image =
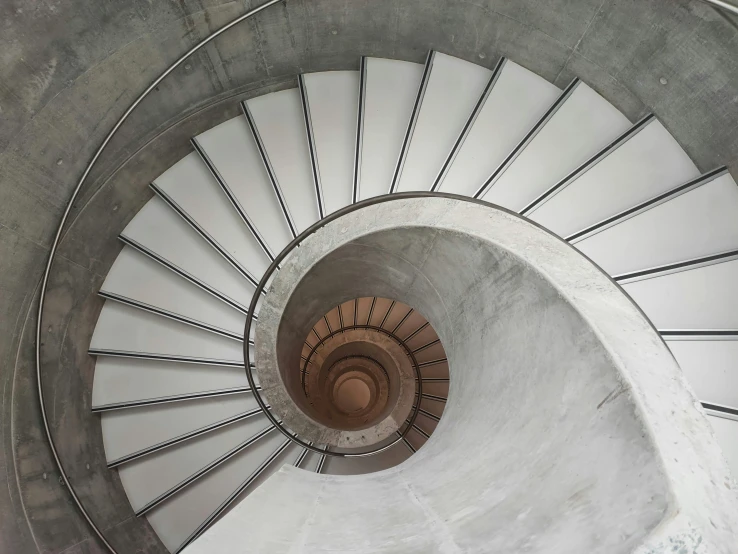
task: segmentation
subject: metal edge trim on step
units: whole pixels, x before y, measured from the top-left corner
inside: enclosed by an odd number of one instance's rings
[[[141,458],[167,448],[198,437],[227,426],[262,414],[261,409],[257,407],[253,409],[213,423],[155,444],[126,455],[115,459],[107,463],[107,468],[114,468]]]
[[[665,338],[670,338],[673,342],[680,339],[689,340],[738,340],[738,329],[658,329],[661,336]]]
[[[270,425],[220,456],[192,474],[152,500],[147,503],[142,507],[135,511],[135,515],[139,517],[147,513],[182,490],[206,475],[219,466],[230,459],[239,454],[274,430],[274,426]]]
[[[398,437],[402,437],[402,441],[412,454],[416,453],[417,451],[411,444],[407,439],[407,438],[402,436],[402,434],[398,431],[395,432]]]
[[[312,122],[306,85],[304,79],[304,75],[300,74],[298,77],[298,88],[303,112],[309,155],[310,159],[312,176],[315,189],[320,219],[325,218],[325,204],[315,143],[314,131]]]
[[[412,333],[402,340],[406,343],[416,336],[430,325],[430,322],[426,321],[426,322],[422,324],[419,328],[412,332]],[[415,353],[414,350],[413,353]]]
[[[528,216],[530,212],[538,208],[564,189],[569,185],[634,137],[656,119],[653,114],[648,114],[632,126],[606,146],[547,190],[542,193],[520,211],[521,215]]]
[[[239,216],[270,261],[274,261],[275,257],[266,241],[248,215],[238,199],[230,187],[213,162],[200,144],[196,137],[192,137],[190,141],[193,147],[207,167]]]
[[[433,360],[426,362],[422,362],[417,365],[421,368],[435,365],[437,365],[448,362],[447,358],[442,358],[440,359]]]
[[[438,339],[436,339],[425,344],[414,350],[413,351],[414,354],[416,354],[431,347],[437,345],[435,344],[440,344],[440,339],[436,338]],[[424,378],[424,381],[428,380]]]
[[[360,59],[360,66],[359,73],[360,81],[359,86],[358,109],[355,147],[354,158],[352,192],[352,204],[357,202],[359,197],[363,141],[364,123],[366,99],[367,73],[367,57],[363,55]]]
[[[162,265],[174,273],[245,315],[248,315],[248,309],[226,295],[185,271],[150,249],[134,240],[122,234],[118,238],[126,245],[130,247],[152,260]]]
[[[170,196],[153,181],[150,186],[157,196],[175,212],[199,235],[232,266],[255,287],[258,285],[258,280],[245,268],[221,245],[193,218]]]
[[[176,362],[239,368],[244,368],[243,362],[224,360],[164,354],[138,352],[99,348],[88,348],[88,354],[95,356],[105,356],[162,361]]]
[[[722,176],[728,172],[726,167],[722,166],[701,175],[689,181],[651,198],[628,209],[622,211],[597,223],[593,224],[574,234],[567,236],[565,240],[573,243],[581,241],[609,228],[658,206],[668,201],[714,180]]]
[[[243,343],[243,337],[240,333],[236,333],[169,311],[119,294],[100,289],[97,294],[103,298],[126,305],[154,314],[221,336]],[[253,345],[253,341],[249,339],[249,344]]]
[[[475,106],[455,142],[449,154],[440,169],[436,177],[430,190],[432,192],[437,191],[440,187],[469,134],[472,130],[473,126],[484,107],[493,89],[496,84],[507,61],[506,57],[501,57],[493,70],[492,74]]]
[[[384,326],[386,322],[396,303],[396,301],[392,300],[388,309],[379,326],[379,327],[384,328]]]
[[[713,416],[734,421],[738,421],[738,409],[735,408],[707,402],[701,402],[701,404],[708,414]]]
[[[118,410],[143,407],[186,401],[248,393],[253,392],[250,387],[241,386],[215,390],[180,394],[161,397],[124,401],[94,406],[91,407],[91,413],[100,413]],[[260,386],[256,388],[260,391]]]
[[[241,484],[229,497],[214,510],[208,518],[196,528],[193,532],[172,554],[179,554],[185,548],[201,536],[220,515],[253,483],[290,444],[290,439],[286,440],[251,474],[248,479]]]
[[[436,52],[432,50],[428,53],[424,67],[421,80],[408,125],[406,130],[392,177],[389,193],[394,193],[397,189],[407,156],[410,144],[419,116],[423,99],[425,95],[429,81]]]
[[[440,422],[441,417],[431,413],[421,408],[417,411],[419,411],[419,413],[437,422]],[[413,410],[415,407],[415,405],[413,405]]]
[[[415,423],[411,425],[412,429],[414,430],[423,437],[427,440],[430,439],[430,434],[425,431],[416,424],[418,423]],[[406,421],[405,419],[405,424],[409,424],[410,422],[408,418]]]
[[[575,78],[562,92],[559,96],[533,127],[528,132],[518,144],[485,181],[472,197],[474,199],[479,199],[485,195],[532,141],[555,115],[565,102],[569,99],[581,82],[578,78]]]
[[[725,252],[662,265],[642,270],[617,275],[612,277],[618,284],[625,284],[633,282],[685,271],[731,261],[738,259],[738,250],[731,250]]]
[[[396,334],[398,330],[405,322],[414,311],[414,309],[413,308],[409,308],[408,312],[403,317],[400,321],[394,328],[391,332],[392,334]],[[408,339],[403,339],[406,340]]]
[[[326,454],[322,454],[319,458],[318,462],[315,469],[315,473],[320,474],[321,474],[324,468],[324,466],[326,462],[326,458],[327,458]],[[328,447],[325,447],[326,452],[328,449]]]
[[[447,398],[442,396],[434,395],[426,393],[424,393],[420,396],[424,399],[445,403],[447,402]],[[415,392],[415,396],[419,395],[417,394],[419,393]]]
[[[296,226],[287,204],[286,199],[277,179],[276,173],[269,158],[267,150],[263,142],[252,114],[245,100],[240,102],[241,109],[255,143],[274,193],[275,193],[283,215],[293,238],[297,236],[297,231]]]

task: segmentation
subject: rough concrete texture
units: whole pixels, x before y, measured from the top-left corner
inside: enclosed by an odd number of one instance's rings
[[[350,477],[312,475],[285,467],[192,545],[192,554],[215,552],[476,552],[605,553],[734,553],[738,532],[738,496],[708,422],[667,347],[638,308],[610,278],[568,244],[531,223],[504,211],[460,200],[431,198],[393,201],[368,207],[336,220],[306,240],[275,279],[272,290],[281,290],[282,282],[299,282],[319,299],[339,281],[356,296],[379,294],[416,306],[428,317],[444,344],[454,376],[443,420],[422,450],[397,467],[379,473]]]
[[[315,443],[345,448],[357,448],[377,444],[390,436],[401,427],[407,418],[414,403],[415,373],[405,350],[392,339],[375,331],[355,329],[338,335],[325,342],[315,353],[314,360],[308,382],[314,406],[310,405],[304,395],[299,372],[294,369],[300,367],[300,357],[305,337],[314,324],[314,314],[328,311],[316,311],[310,316],[304,310],[308,298],[319,301],[321,305],[334,306],[346,300],[342,289],[347,285],[339,280],[334,280],[332,289],[320,299],[315,299],[309,287],[302,282],[275,278],[270,287],[270,292],[263,301],[255,334],[256,363],[263,396],[270,405],[274,414],[283,420],[286,426]],[[357,430],[348,430],[327,420],[319,406],[326,401],[318,391],[323,390],[324,369],[330,369],[335,361],[348,354],[371,355],[387,373],[387,378],[376,381],[384,381],[385,400],[371,415],[372,424]],[[284,265],[279,275],[296,275],[290,263]],[[290,299],[290,308],[284,309],[284,299]]]
[[[293,86],[297,72],[358,67],[358,55],[386,56],[421,62],[429,47],[491,67],[502,54],[562,86],[576,74],[634,119],[653,110],[703,170],[725,162],[736,175],[738,164],[738,41],[735,20],[699,2],[684,0],[557,0],[543,3],[537,0],[381,0],[348,4],[334,0],[288,0],[219,38],[172,74],[122,128],[75,206],[76,221],[67,236],[64,256],[85,278],[69,283],[68,306],[87,306],[83,320],[75,318],[76,351],[81,358],[96,316],[90,288],[106,272],[120,247],[113,238],[148,197],[147,184],[190,150],[187,138],[239,113],[236,99],[276,87]],[[57,221],[83,168],[110,128],[131,102],[169,63],[202,37],[251,6],[246,0],[108,3],[6,0],[0,4],[0,381],[1,392],[0,552],[101,552],[101,548],[80,519],[58,479],[40,425],[34,390],[34,304],[41,273]],[[101,459],[80,460],[74,447],[62,453],[85,502],[122,507],[115,517],[100,516],[121,549],[130,543],[147,552],[162,552],[144,519],[132,519],[114,475],[108,477]],[[99,433],[86,435],[95,421],[84,422],[80,399],[89,399],[90,360],[65,358],[51,368],[60,375],[49,380],[68,384],[51,415],[77,414],[52,423],[61,444],[89,444],[89,452],[101,452]],[[67,327],[50,320],[51,333],[64,333]]]

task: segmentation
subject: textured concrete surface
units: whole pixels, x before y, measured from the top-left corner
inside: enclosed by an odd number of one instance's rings
[[[68,235],[64,256],[83,273],[78,296],[68,298],[70,306],[85,305],[87,321],[74,320],[80,342],[96,316],[90,290],[82,290],[82,283],[92,286],[107,270],[119,247],[113,237],[148,196],[146,184],[189,151],[187,138],[239,112],[234,98],[258,93],[261,87],[293,86],[296,72],[357,67],[360,54],[422,61],[429,47],[492,67],[499,55],[505,55],[562,86],[577,74],[633,119],[650,110],[656,113],[703,170],[725,162],[735,173],[738,166],[738,34],[734,20],[701,3],[684,0],[556,0],[544,3],[534,0],[385,0],[348,4],[334,0],[290,0],[221,37],[169,77],[123,128],[74,209],[83,212]],[[157,74],[197,40],[249,7],[249,2],[228,0],[106,3],[8,0],[0,4],[0,362],[1,373],[0,552],[100,552],[100,547],[81,522],[57,478],[40,427],[34,396],[33,355],[34,301],[47,249],[67,198],[88,159],[116,119]],[[84,497],[96,507],[112,496],[119,507],[123,492],[93,459],[90,474],[80,460],[69,459]],[[124,510],[114,518],[111,535],[128,538],[144,551],[161,551],[150,538],[148,526]],[[89,360],[77,366],[69,358],[52,368],[65,376],[51,381],[74,384],[65,400],[88,398]],[[63,443],[99,442],[99,435],[83,437],[82,412],[55,425]],[[50,320],[53,334],[67,329]],[[100,452],[100,446],[90,444],[89,452]]]
[[[398,200],[365,208],[333,222],[306,240],[272,283],[275,290],[284,282],[297,281],[318,300],[339,280],[355,295],[380,294],[416,306],[426,315],[443,342],[454,376],[444,417],[425,447],[400,465],[379,473],[349,477],[311,475],[285,467],[191,546],[192,554],[215,552],[537,552],[550,554],[593,553],[732,553],[738,539],[738,494],[703,412],[668,349],[642,313],[613,281],[565,242],[507,212],[463,201],[436,199]]]

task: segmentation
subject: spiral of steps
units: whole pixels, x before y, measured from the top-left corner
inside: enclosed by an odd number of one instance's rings
[[[193,151],[150,184],[155,194],[121,232],[122,249],[98,293],[105,299],[88,351],[97,358],[91,409],[99,411],[108,466],[118,473],[137,516],[145,516],[171,553],[181,552],[285,463],[323,474],[369,473],[399,464],[425,445],[442,414],[445,397],[454,395],[453,376],[437,337],[421,312],[388,298],[361,298],[315,316],[314,339],[357,325],[375,325],[396,334],[417,353],[425,384],[417,421],[401,441],[378,456],[358,459],[333,458],[302,450],[276,431],[256,404],[244,370],[244,340],[254,361],[254,336],[244,337],[248,309],[257,286],[274,258],[299,234],[337,210],[380,195],[421,190],[475,198],[515,211],[568,241],[616,280],[658,329],[700,399],[734,473],[738,473],[738,195],[735,180],[724,167],[702,174],[664,126],[652,115],[633,123],[585,83],[575,79],[564,91],[511,60],[501,59],[492,70],[439,52],[430,52],[425,64],[363,57],[358,70],[300,74],[297,87],[243,101],[242,115],[192,138]],[[315,342],[307,341],[303,355],[306,361]]]

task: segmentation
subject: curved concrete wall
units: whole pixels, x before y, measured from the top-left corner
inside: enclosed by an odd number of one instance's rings
[[[270,288],[269,309],[290,314],[290,324],[300,329],[313,323],[307,312],[321,313],[328,294],[383,295],[417,307],[434,326],[446,349],[453,378],[444,417],[425,446],[400,466],[379,473],[350,477],[315,475],[286,466],[190,547],[193,554],[215,552],[421,552],[667,553],[678,543],[688,552],[732,553],[738,536],[738,499],[708,424],[669,351],[649,322],[618,286],[571,246],[513,214],[465,201],[431,198],[416,200],[398,200],[361,209],[330,224],[306,240],[285,263]],[[268,362],[257,335],[257,348]]]
[[[236,99],[293,84],[299,71],[356,68],[361,54],[422,61],[428,47],[490,66],[503,54],[562,86],[577,74],[633,119],[650,110],[658,116],[704,170],[723,162],[738,171],[738,109],[738,62],[735,23],[712,8],[693,1],[564,0],[542,3],[536,0],[464,2],[460,0],[377,0],[349,5],[335,0],[289,0],[225,35],[169,77],[121,131],[75,208],[76,221],[64,239],[51,290],[44,355],[53,427],[61,446],[61,456],[86,505],[119,548],[162,553],[162,547],[144,520],[135,519],[116,474],[106,469],[98,421],[81,399],[90,399],[93,361],[84,352],[102,303],[94,293],[118,252],[116,235],[149,197],[148,183],[189,151],[189,137],[239,113]],[[50,0],[28,3],[12,0],[0,4],[2,22],[0,68],[0,243],[0,387],[2,391],[0,479],[0,552],[82,551],[100,548],[68,499],[46,445],[36,404],[33,365],[34,304],[40,276],[54,229],[77,178],[116,118],[158,73],[198,39],[245,10],[244,3],[225,0],[202,2],[131,2],[112,5],[73,0],[63,3]]]

